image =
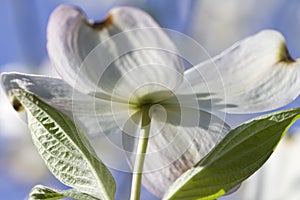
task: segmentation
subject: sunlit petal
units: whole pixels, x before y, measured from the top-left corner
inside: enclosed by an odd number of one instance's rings
[[[84,14],[78,9],[74,7],[65,5],[57,8],[53,13],[50,18],[48,26],[48,50],[50,58],[63,79],[83,93],[96,93],[103,92],[107,94],[114,94],[115,99],[127,99],[134,95],[138,98],[148,92],[169,89],[173,90],[181,83],[183,71],[181,60],[176,55],[176,48],[167,35],[149,15],[138,9],[126,7],[121,7],[111,10],[107,17],[104,21],[96,23],[87,20]]]
[[[67,84],[62,80],[57,78],[49,77],[41,75],[36,75],[17,73],[1,73],[1,82],[8,96],[10,96],[13,89],[23,89],[29,91],[33,93],[45,101],[49,104],[55,107],[69,112],[72,108],[72,98],[74,89]]]
[[[199,93],[205,93],[209,94],[209,98],[219,105],[226,107],[226,112],[233,113],[250,113],[266,111],[288,104],[298,96],[300,92],[300,61],[292,59],[288,53],[285,41],[281,34],[272,30],[265,30],[251,37],[245,39],[233,45],[233,46],[211,60],[200,64],[193,68],[185,72],[185,77],[192,86],[194,92]],[[214,83],[220,81],[218,77],[222,77],[223,87],[219,87],[219,85]],[[183,85],[181,92],[185,90]],[[217,70],[212,70],[215,66]]]
[[[202,158],[226,135],[230,128],[224,121],[206,112],[187,108],[181,108],[181,116],[183,120],[172,119],[168,120],[165,116],[171,116],[171,113],[167,113],[163,114],[164,111],[158,107],[152,112],[152,118],[150,131],[150,135],[144,167],[143,184],[148,190],[160,198],[175,179],[185,171],[190,168]],[[131,165],[134,163],[137,144],[139,140],[138,136],[139,132],[137,120],[132,119],[125,125],[123,135],[123,145]],[[137,119],[139,119],[140,114],[136,114]],[[199,118],[195,118],[195,116],[199,116]]]
[[[64,112],[76,120],[79,125],[82,125],[86,132],[95,136],[95,134],[101,132],[105,133],[114,132],[115,129],[119,130],[118,126],[126,121],[128,117],[128,106],[121,103],[111,101],[98,98],[94,98],[76,91],[70,86],[60,79],[38,75],[32,75],[17,73],[1,73],[1,82],[7,94],[12,98],[13,98],[10,94],[13,89],[23,89],[33,93],[50,105]],[[16,110],[21,109],[19,104],[13,99],[11,99],[13,105]]]

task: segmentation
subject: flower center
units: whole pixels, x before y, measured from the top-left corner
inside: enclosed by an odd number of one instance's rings
[[[150,119],[155,118],[155,120],[160,122],[163,127],[163,124],[167,122],[171,122],[176,118],[180,115],[181,111],[180,106],[178,100],[176,96],[172,91],[168,90],[163,90],[165,91],[159,91],[150,93],[143,96],[138,99],[136,106],[137,106],[137,110],[141,111],[143,113],[148,113]],[[174,114],[178,116],[173,116]]]
[[[129,104],[133,104],[139,107],[140,108],[151,105],[155,104],[159,104],[160,102],[169,98],[173,96],[174,94],[171,90],[161,85],[157,84],[147,84],[140,87],[133,91],[131,95],[130,94]]]

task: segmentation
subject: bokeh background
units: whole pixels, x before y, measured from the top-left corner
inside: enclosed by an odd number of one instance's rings
[[[300,57],[300,0],[294,0],[183,0],[166,0],[162,1],[152,0],[68,0],[2,0],[0,8],[0,72],[11,71],[51,75],[56,76],[55,70],[51,66],[47,56],[46,43],[46,29],[48,17],[53,9],[60,4],[66,3],[80,6],[87,14],[89,18],[97,20],[103,19],[110,8],[120,5],[135,6],[147,11],[158,21],[161,26],[182,32],[193,38],[206,48],[210,55],[214,56],[237,41],[264,29],[275,29],[281,32],[286,38],[289,51],[293,58]],[[1,199],[15,200],[26,199],[31,188],[37,184],[44,184],[52,187],[61,189],[66,188],[56,180],[47,170],[35,150],[26,126],[12,108],[1,89],[0,94],[0,187]],[[300,123],[296,123],[289,132],[265,166],[244,183],[236,193],[222,198],[228,200],[280,200],[284,199],[295,200],[300,200]],[[124,200],[128,199],[131,178],[129,174],[112,171],[118,183],[117,199]],[[256,115],[228,115],[228,123],[233,127]],[[143,189],[142,199],[151,200],[156,198]],[[286,107],[293,107],[300,106],[300,98],[299,98]]]

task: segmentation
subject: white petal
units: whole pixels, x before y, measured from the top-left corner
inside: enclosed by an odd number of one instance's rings
[[[272,30],[265,30],[251,37],[245,39],[233,45],[233,46],[211,60],[200,64],[186,72],[185,77],[187,81],[193,88],[193,92],[201,94],[205,93],[210,94],[210,99],[219,107],[221,106],[226,107],[226,112],[233,113],[249,113],[266,111],[286,105],[296,98],[300,92],[300,60],[294,61],[288,53],[285,41],[281,34]],[[177,93],[184,93],[185,84]]]
[[[23,89],[33,93],[50,105],[63,112],[76,120],[78,124],[82,126],[89,135],[102,132],[103,133],[113,132],[119,130],[118,126],[128,119],[128,115],[127,106],[119,103],[113,103],[109,101],[91,97],[78,92],[70,86],[60,79],[45,76],[14,73],[1,73],[1,83],[9,97],[11,92],[14,89]],[[17,104],[14,105],[14,107],[18,110]],[[113,105],[116,109],[111,109]]]
[[[61,79],[44,76],[15,73],[1,73],[1,82],[7,94],[9,95],[13,89],[23,89],[33,93],[50,105],[58,109],[73,118],[77,123],[88,135],[98,155],[105,164],[111,168],[128,171],[128,167],[124,165],[125,158],[123,149],[120,141],[121,139],[122,128],[134,110],[134,109],[128,107],[128,105],[112,101],[109,99],[105,100],[105,99],[94,98],[88,95],[83,94],[75,90]],[[14,101],[16,110],[20,110],[21,105]]]
[[[133,94],[138,97],[150,92],[159,90],[174,89],[181,83],[183,71],[181,61],[176,54],[176,48],[169,38],[165,33],[151,17],[142,11],[134,8],[125,7],[121,7],[113,9],[104,21],[96,23],[88,21],[80,10],[71,6],[64,5],[57,8],[53,13],[50,18],[48,26],[48,51],[51,59],[63,79],[83,93],[93,93],[104,92],[107,94],[112,94],[117,98],[126,99],[130,98]]]
[[[39,75],[33,75],[29,74],[17,73],[11,72],[13,73],[1,73],[1,81],[2,85],[6,92],[9,97],[13,89],[22,89],[33,93],[45,101],[49,104],[56,107],[56,108],[61,109],[66,111],[71,110],[72,106],[72,100],[73,88],[71,87],[62,80],[56,78]]]
[[[162,111],[159,106],[157,109],[152,112],[152,117],[149,141],[147,149],[147,153],[145,159],[143,181],[144,186],[151,192],[157,196],[162,197],[164,193],[173,182],[185,171],[190,168],[199,161],[223,138],[230,128],[224,121],[206,112],[187,108],[181,108],[181,116],[183,120],[179,121],[175,120],[171,120],[163,121],[166,119]],[[130,162],[131,164],[134,163],[135,155],[138,139],[139,130],[136,124],[134,125],[133,121],[127,123],[124,129],[123,138],[123,144]],[[168,116],[175,114],[174,111],[164,113]]]
[[[120,135],[121,131],[121,128],[130,117],[131,112],[128,109],[128,105],[123,103],[103,101],[97,98],[88,98],[84,101],[84,105],[79,102],[82,100],[73,101],[73,108],[72,112],[73,117],[78,124],[84,127],[84,130],[89,133],[92,138],[101,137],[110,134],[116,134],[116,133]]]

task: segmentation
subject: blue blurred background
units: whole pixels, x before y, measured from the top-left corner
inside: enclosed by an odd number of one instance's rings
[[[112,7],[119,5],[126,5],[139,7],[150,13],[159,23],[162,27],[176,30],[184,33],[192,37],[205,47],[211,56],[215,55],[231,45],[231,44],[260,30],[272,28],[278,30],[285,36],[289,50],[293,58],[300,57],[300,1],[296,0],[197,0],[166,0],[162,1],[150,0],[75,0],[71,1],[61,0],[2,0],[0,10],[0,72],[9,71],[54,75],[55,73],[48,60],[46,48],[46,29],[48,17],[53,9],[61,3],[70,3],[80,6],[87,14],[89,18],[101,20]],[[1,90],[0,97],[1,114],[0,119],[0,189],[1,199],[26,199],[28,193],[35,184],[42,184],[58,188],[65,188],[56,179],[52,177],[35,151],[25,124],[19,119]],[[268,161],[267,165],[250,180],[244,184],[238,192],[222,199],[247,199],[251,200],[300,199],[300,163],[294,158],[300,155],[299,122],[290,131],[290,136],[285,139],[274,156]],[[118,182],[118,193],[117,199],[128,199],[130,188],[130,174],[112,171]],[[255,115],[231,115],[228,122],[234,126]],[[157,199],[143,189],[142,199]],[[300,98],[286,107],[300,106]],[[285,184],[283,188],[280,184]]]

